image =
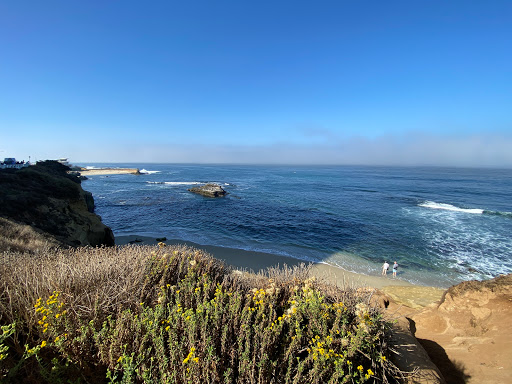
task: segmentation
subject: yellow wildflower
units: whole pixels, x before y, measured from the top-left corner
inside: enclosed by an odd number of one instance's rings
[[[195,350],[196,350],[195,347],[192,347],[190,350],[189,354],[187,356],[183,361],[183,362],[181,363],[186,364],[192,357],[194,361],[196,361],[195,358],[193,358]]]

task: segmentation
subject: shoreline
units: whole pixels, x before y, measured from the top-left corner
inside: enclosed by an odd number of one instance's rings
[[[316,277],[331,284],[343,287],[347,285],[359,288],[375,288],[382,291],[399,303],[414,309],[423,307],[440,300],[445,290],[440,288],[416,285],[406,281],[389,277],[366,275],[348,271],[338,267],[322,263],[312,263],[311,274]],[[168,245],[183,244],[205,251],[214,257],[236,268],[254,272],[265,270],[270,267],[286,266],[293,266],[309,263],[291,257],[255,251],[249,251],[240,249],[209,245],[203,245],[188,241],[176,239],[169,239],[162,241]],[[156,237],[133,235],[116,236],[116,245],[136,244],[141,245],[158,245]]]

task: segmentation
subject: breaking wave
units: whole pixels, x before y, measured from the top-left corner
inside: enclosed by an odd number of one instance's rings
[[[160,171],[149,171],[145,169],[142,169],[138,172],[141,174],[151,174],[160,173]]]
[[[197,185],[202,184],[204,183],[198,182],[158,182],[146,181],[146,183],[151,184],[156,184],[175,185]]]
[[[483,214],[488,215],[505,217],[512,218],[512,212],[503,212],[497,211],[487,210],[476,208],[464,208],[458,207],[450,204],[431,202],[433,201],[425,201],[425,202],[418,204],[418,206],[427,208],[443,210],[451,211],[468,213],[473,214]]]
[[[510,218],[512,218],[512,212],[508,212],[490,211],[484,211],[485,214],[496,216],[500,216]]]
[[[451,204],[439,203],[431,201],[426,201],[424,202],[419,204],[420,207],[424,207],[426,208],[444,210],[451,211],[468,213],[473,214],[480,214],[484,213],[484,209],[473,208],[475,209],[469,208],[463,208],[452,205]]]

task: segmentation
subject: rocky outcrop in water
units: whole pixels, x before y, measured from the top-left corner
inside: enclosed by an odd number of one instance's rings
[[[222,187],[216,184],[210,184],[210,183],[198,187],[194,187],[187,190],[208,197],[221,197],[226,195],[227,193]]]
[[[40,233],[47,233],[52,239],[56,239],[60,244],[70,246],[85,246],[114,245],[114,237],[111,229],[103,224],[100,217],[94,213],[94,201],[91,193],[83,190],[81,186],[81,181],[76,175],[68,174],[69,167],[54,161],[48,161],[18,170],[0,170],[0,216],[20,224],[30,225]]]

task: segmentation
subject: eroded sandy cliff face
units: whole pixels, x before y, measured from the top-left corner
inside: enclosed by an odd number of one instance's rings
[[[94,202],[91,194],[83,190],[80,184],[80,179],[76,176],[67,174],[70,168],[54,161],[47,161],[33,166],[17,170],[1,170],[0,175],[0,216],[18,223],[29,225],[34,228],[40,233],[45,233],[63,245],[72,246],[85,246],[114,245],[114,237],[110,228],[103,224],[100,217],[94,213]]]
[[[464,282],[448,289],[445,293],[440,303],[431,305],[411,317],[415,328],[415,335],[427,351],[435,364],[440,368],[448,383],[510,383],[512,376],[512,274],[481,282],[475,281]]]
[[[400,295],[377,291],[373,296],[374,304],[384,309],[384,315],[391,321],[390,344],[396,353],[392,355],[394,363],[403,371],[408,372],[416,371],[416,375],[407,378],[405,382],[419,384],[463,383],[468,384],[492,383],[507,384],[511,382],[512,372],[512,274],[500,276],[486,281],[469,281],[453,286],[444,292],[441,298],[428,306],[410,305],[410,300],[403,300],[404,292]],[[409,290],[428,289],[428,287],[395,287]]]

